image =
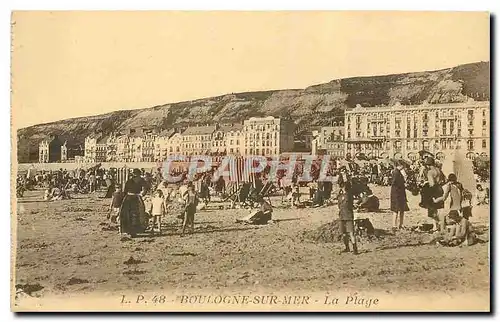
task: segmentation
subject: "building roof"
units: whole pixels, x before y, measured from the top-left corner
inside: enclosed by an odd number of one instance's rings
[[[186,135],[202,135],[211,134],[216,130],[216,126],[198,126],[194,127],[189,127],[181,134]]]
[[[162,131],[157,135],[160,137],[165,137],[169,138],[176,133],[176,130],[174,129],[166,129]]]
[[[225,133],[232,131],[239,131],[243,130],[243,125],[241,124],[234,124],[230,125],[221,125],[219,129],[221,131]]]
[[[106,144],[108,140],[111,137],[108,135],[104,136],[103,136],[97,139],[96,143],[99,144]]]
[[[77,147],[82,146],[85,144],[82,142],[78,141],[73,138],[69,137],[60,137],[59,140],[61,141],[61,145],[62,144],[66,143],[66,146],[69,147]]]

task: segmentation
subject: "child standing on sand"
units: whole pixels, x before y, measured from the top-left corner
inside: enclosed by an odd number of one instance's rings
[[[163,197],[163,193],[162,190],[158,189],[155,193],[154,197],[151,200],[150,214],[151,214],[153,221],[153,230],[152,228],[153,233],[155,232],[155,228],[156,228],[158,233],[161,235],[161,218],[166,214],[165,201]]]
[[[340,225],[340,231],[342,235],[345,247],[342,253],[350,252],[349,241],[351,241],[353,248],[353,252],[356,256],[358,253],[357,243],[355,235],[353,195],[351,189],[350,180],[339,181],[340,193],[339,191],[338,201]]]
[[[117,223],[119,217],[120,209],[121,205],[123,201],[123,193],[122,193],[120,185],[116,185],[115,190],[115,192],[113,193],[111,202],[110,207],[110,212],[108,216],[108,219],[110,219],[111,223]]]

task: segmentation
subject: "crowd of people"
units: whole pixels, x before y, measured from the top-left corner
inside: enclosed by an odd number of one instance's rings
[[[187,172],[178,171],[175,175],[180,175],[183,179],[176,184],[165,181],[160,168],[149,172],[142,169],[130,169],[126,182],[118,182],[116,169],[103,169],[98,166],[86,169],[31,172],[17,177],[18,197],[23,196],[19,191],[45,188],[44,200],[51,201],[70,199],[76,194],[87,194],[106,189],[103,198],[111,198],[108,217],[111,223],[118,225],[122,238],[132,238],[142,233],[162,234],[162,219],[168,214],[176,214],[182,221],[181,235],[194,232],[195,213],[207,206],[215,198],[221,201],[230,201],[230,208],[245,207],[252,209],[251,215],[237,221],[249,224],[266,224],[272,221],[273,206],[268,198],[272,195],[282,194],[282,203],[287,203],[292,207],[323,207],[337,204],[339,208],[340,229],[344,235],[345,251],[357,252],[355,232],[354,212],[379,211],[380,200],[373,192],[369,185],[390,186],[390,209],[393,213],[392,230],[404,229],[404,215],[408,210],[407,190],[416,195],[421,194],[420,208],[426,208],[428,217],[434,221],[434,230],[442,234],[441,243],[448,245],[460,244],[465,241],[471,242],[472,231],[469,220],[473,205],[488,204],[490,192],[479,183],[476,187],[476,196],[462,186],[453,172],[446,177],[433,156],[427,155],[413,162],[402,160],[353,160],[349,157],[341,163],[334,163],[328,174],[334,176],[334,181],[321,181],[316,173],[310,182],[300,182],[300,172],[288,178],[285,172],[279,173],[277,180],[271,180],[266,171],[253,177],[251,182],[226,182],[222,176],[216,181],[212,180],[213,170],[198,174],[193,180],[187,180]],[[308,193],[304,195],[301,190],[305,183]]]

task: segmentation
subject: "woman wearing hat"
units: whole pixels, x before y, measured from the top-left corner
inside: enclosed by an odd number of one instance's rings
[[[147,228],[148,220],[145,213],[145,207],[142,195],[145,193],[146,183],[141,176],[142,172],[138,169],[134,169],[132,178],[131,178],[125,183],[124,194],[124,198],[120,210],[120,234],[129,234],[133,239],[139,232],[143,232]]]
[[[400,229],[403,227],[404,213],[405,211],[409,211],[406,194],[405,180],[403,175],[401,172],[403,169],[403,163],[400,161],[398,161],[392,175],[391,190],[390,201],[391,199],[391,209],[394,213],[393,220],[393,229]]]

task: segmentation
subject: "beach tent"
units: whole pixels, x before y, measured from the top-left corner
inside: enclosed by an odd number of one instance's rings
[[[445,158],[442,162],[442,170],[446,178],[450,173],[454,173],[457,176],[458,182],[462,183],[463,187],[471,192],[475,191],[476,182],[473,171],[473,164],[471,160],[467,159],[461,151],[457,149],[445,154]]]

